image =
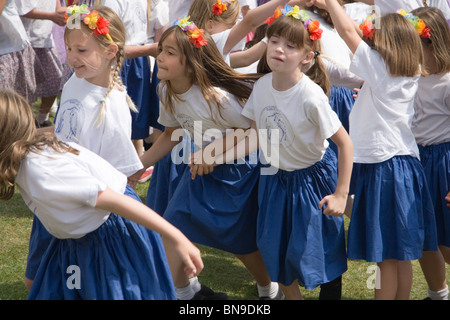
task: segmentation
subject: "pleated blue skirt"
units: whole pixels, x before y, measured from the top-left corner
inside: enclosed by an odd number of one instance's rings
[[[148,57],[138,57],[136,58],[124,60],[121,72],[121,78],[123,83],[127,88],[128,94],[136,106],[138,112],[131,111],[132,121],[132,134],[131,138],[135,140],[143,139],[149,136],[150,123],[151,89],[151,78]]]
[[[450,247],[450,209],[446,205],[445,197],[450,190],[450,142],[424,147],[419,145],[419,150],[422,164],[424,168],[426,178],[434,206],[438,240],[438,244]]]
[[[178,228],[193,242],[215,248],[235,254],[247,254],[257,251],[256,240],[256,221],[258,209],[257,192],[257,184],[260,173],[258,161],[256,153],[246,158],[245,163],[233,164],[223,164],[216,167],[212,173],[191,179],[190,168],[186,167],[180,178],[178,185],[166,209],[163,217]]]
[[[355,99],[353,97],[353,91],[349,89],[341,87],[336,86],[332,86],[331,88],[329,100],[330,105],[337,115],[343,126],[349,133],[349,115],[353,107]],[[337,147],[334,142],[330,139],[328,139],[330,146],[337,155]]]
[[[374,164],[367,164],[355,163],[353,167],[353,173],[350,191],[355,195],[348,233],[348,258],[365,260],[369,262],[381,262],[387,259],[393,259],[403,261],[415,260],[421,257],[424,250],[437,250],[436,227],[433,208],[422,165],[417,158],[410,156],[396,156],[383,162]]]
[[[28,299],[33,300],[166,300],[176,299],[175,290],[160,235],[133,222],[112,213],[106,222],[96,230],[78,239],[62,239],[52,238],[40,261]],[[131,187],[127,187],[126,194],[138,200],[140,199]]]
[[[343,217],[334,217],[323,214],[323,210],[318,209],[319,202],[324,196],[334,193],[336,187],[337,177],[336,155],[329,147],[322,160],[310,167],[294,171],[286,171],[280,170],[274,175],[261,175],[259,186],[259,210],[257,230],[257,243],[269,274],[272,281],[280,282],[285,285],[290,285],[294,280],[298,280],[307,289],[312,289],[321,284],[332,281],[344,273],[347,269],[345,242],[345,234]]]
[[[183,140],[168,154],[155,164],[154,168],[147,192],[146,205],[162,216],[163,215],[172,196],[179,183],[181,177],[187,166],[187,160],[183,160],[185,148],[187,147],[185,140]],[[177,153],[174,155],[175,161],[172,160],[172,153]]]

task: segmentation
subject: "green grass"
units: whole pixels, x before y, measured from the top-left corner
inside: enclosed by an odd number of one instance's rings
[[[0,300],[26,300],[27,292],[23,284],[28,248],[28,243],[32,220],[32,214],[25,205],[17,189],[15,194],[9,202],[0,201]],[[254,280],[248,271],[234,255],[204,246],[200,246],[205,267],[199,277],[201,282],[215,290],[227,293],[230,299],[237,300],[253,300],[258,299]],[[373,300],[373,290],[367,288],[367,281],[372,273],[367,273],[370,264],[363,261],[348,261],[348,270],[343,276],[343,300]],[[427,296],[427,286],[418,262],[414,260],[413,265],[414,278],[411,296],[411,300],[420,300]],[[318,299],[319,289],[309,290],[301,289],[304,298],[313,300]],[[145,201],[148,183],[138,185],[137,192],[143,201]],[[450,268],[447,268],[447,278],[450,279]]]

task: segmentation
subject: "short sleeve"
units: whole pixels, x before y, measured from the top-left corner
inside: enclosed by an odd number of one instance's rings
[[[308,100],[305,105],[308,109],[308,118],[313,124],[319,128],[321,137],[323,139],[327,139],[334,135],[339,129],[342,125],[336,113],[332,109],[327,100],[323,99],[315,101]]]
[[[369,86],[373,88],[377,88],[384,81],[388,74],[386,67],[386,63],[378,52],[370,48],[366,42],[361,41],[357,49],[354,54],[352,61],[350,65],[350,71],[364,80]]]
[[[241,114],[247,118],[251,120],[256,121],[254,105],[254,102],[255,98],[254,93],[255,91],[253,90],[249,98],[244,106],[242,111]]]
[[[76,165],[72,162],[59,158],[43,163],[36,158],[26,161],[25,165],[21,167],[21,174],[18,183],[23,189],[27,190],[32,199],[37,199],[42,202],[44,198],[48,205],[62,210],[69,204],[74,205],[95,207],[97,200],[98,192],[106,189],[107,185],[91,175],[88,170],[81,165]]]

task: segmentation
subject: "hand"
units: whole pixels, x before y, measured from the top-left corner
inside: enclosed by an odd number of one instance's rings
[[[142,169],[138,171],[134,174],[128,177],[127,180],[128,185],[129,185],[134,189],[135,189],[139,179],[145,171],[145,168]]]
[[[334,194],[329,195],[324,197],[319,203],[319,209],[322,209],[325,204],[327,204],[326,208],[323,211],[324,214],[334,216],[338,216],[336,217],[342,216],[345,210],[347,201],[347,195],[342,195],[334,193]]]
[[[356,93],[352,94],[352,96],[355,100],[356,99],[358,94],[359,94],[360,89],[359,88],[355,88],[352,90]]]
[[[450,209],[450,190],[446,196],[445,197],[446,202],[447,200],[447,207],[449,207]]]
[[[191,160],[189,164],[191,175],[192,180],[194,180],[196,176],[197,175],[202,176],[210,173],[213,172],[215,164],[211,158],[205,159],[203,157],[203,150],[198,151],[198,152],[191,154]]]
[[[326,5],[325,0],[306,0],[306,6],[308,7],[315,6],[321,9],[323,9],[327,10],[327,6]]]
[[[65,24],[65,13],[67,8],[65,7],[61,7],[55,11],[52,19],[51,20],[56,24],[60,26],[64,26]]]
[[[172,235],[169,237],[163,237],[163,240],[165,248],[169,261],[181,261],[183,265],[183,270],[186,275],[197,276],[202,270],[204,266],[201,256],[200,250],[191,242],[179,231],[178,235]]]

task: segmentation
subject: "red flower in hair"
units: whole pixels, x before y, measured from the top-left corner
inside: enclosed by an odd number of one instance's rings
[[[422,37],[420,38],[430,38],[431,36],[430,32],[431,30],[431,29],[427,27],[428,28],[425,28],[422,32],[420,36]]]
[[[94,34],[98,36],[98,35],[103,34],[105,35],[109,33],[109,29],[108,27],[110,23],[108,20],[103,18],[104,17],[99,17],[97,21],[97,26],[95,30],[94,28]]]
[[[364,36],[368,39],[371,40],[373,40],[373,36],[376,30],[372,23],[373,22],[369,20],[365,20],[359,27],[362,31]]]
[[[310,34],[310,39],[312,40],[316,40],[320,39],[323,32],[322,28],[321,30],[320,27],[320,22],[316,20],[313,21],[312,20],[308,26],[308,30]]]

